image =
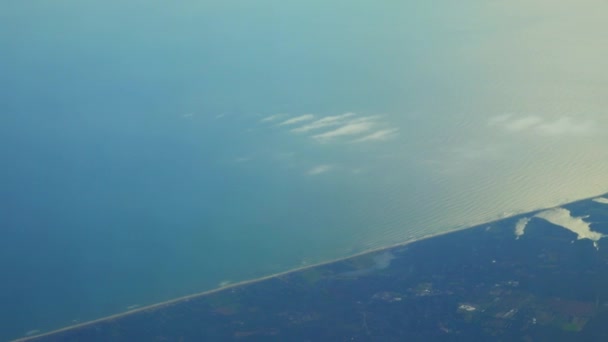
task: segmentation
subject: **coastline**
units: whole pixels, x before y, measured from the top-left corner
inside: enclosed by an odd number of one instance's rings
[[[256,283],[286,275],[299,272],[326,265],[351,259],[362,256],[405,246],[409,244],[436,237],[453,233],[460,231],[477,227],[478,225],[432,234],[411,240],[390,245],[367,250],[351,255],[314,264],[307,265],[268,275],[257,278],[229,284],[224,286],[184,296],[153,304],[136,308],[131,310],[68,326],[36,335],[28,336],[12,340],[9,342],[20,342],[33,341],[39,338],[50,336],[59,333],[95,324],[120,318],[137,313],[154,310],[194,299],[238,287]]]
[[[313,264],[307,265],[268,275],[256,278],[238,282],[192,294],[137,308],[123,312],[76,324],[53,330],[35,335],[22,337],[15,339],[9,341],[11,342],[26,342],[53,335],[59,333],[121,318],[126,316],[143,312],[155,310],[197,298],[239,287],[264,281],[282,276],[299,272],[318,267],[355,258],[366,255],[385,251],[406,246],[413,243],[466,230],[477,228],[481,226],[490,224],[507,219],[511,219],[521,216],[532,215],[537,212],[579,202],[588,201],[601,196],[606,196],[606,193],[592,196],[574,201],[560,204],[552,207],[531,210],[524,213],[516,213],[509,216],[497,218],[486,222],[478,223],[469,226],[456,228],[447,231],[434,233],[410,240],[389,245],[366,250],[350,255]]]

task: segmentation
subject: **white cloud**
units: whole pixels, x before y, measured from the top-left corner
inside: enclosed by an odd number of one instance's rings
[[[504,123],[505,128],[511,131],[521,131],[526,130],[530,128],[543,122],[542,118],[535,116],[530,116],[521,118],[509,121]]]
[[[313,138],[323,141],[343,136],[356,135],[370,130],[373,125],[372,122],[364,122],[351,122],[344,125],[338,128],[324,133],[318,134],[313,136]]]
[[[388,140],[398,134],[399,128],[395,127],[385,120],[384,115],[369,115],[365,116],[350,112],[346,112],[337,115],[321,116],[313,113],[296,116],[291,116],[284,114],[276,114],[265,117],[258,120],[274,130],[286,131],[304,137],[310,144],[310,140],[319,142],[316,148],[320,148],[322,144],[368,142]],[[351,171],[355,174],[361,173],[365,170],[353,170],[349,167],[332,164],[309,165],[310,169],[302,169],[302,158],[296,158],[293,153],[279,153],[270,157],[286,168],[296,168],[302,170],[303,174],[314,176],[336,171],[347,172]],[[253,159],[246,156],[241,156],[233,160],[237,163],[244,163]],[[286,147],[292,144],[285,144]]]
[[[319,165],[314,167],[307,172],[308,175],[314,176],[322,174],[332,170],[334,168],[332,165],[326,164],[322,164],[324,165]]]
[[[608,198],[600,197],[596,198],[594,198],[593,201],[598,203],[607,204],[608,204]]]
[[[493,126],[498,125],[505,122],[510,118],[512,117],[512,114],[503,114],[505,115],[501,115],[493,117],[488,120],[488,125]]]
[[[349,113],[345,113],[340,115],[332,116],[328,116],[320,119],[308,124],[291,130],[293,132],[299,133],[310,132],[308,131],[339,125],[344,122],[345,119],[352,117],[356,115],[355,113]]]
[[[545,119],[541,117],[533,115],[516,118],[509,114],[493,117],[487,122],[491,126],[498,126],[510,132],[531,132],[546,136],[581,135],[587,135],[593,133],[594,129],[594,122],[590,121],[578,121],[568,116],[564,116],[553,120]]]
[[[308,114],[304,115],[292,118],[284,121],[279,124],[280,126],[291,125],[302,122],[307,121],[314,119],[314,115],[312,114]]]
[[[596,248],[599,248],[597,243],[604,235],[598,232],[592,231],[590,227],[590,223],[584,221],[582,217],[573,217],[568,209],[560,208],[555,208],[543,211],[534,216],[545,220],[553,224],[560,226],[577,234],[577,239],[587,239],[591,240]]]
[[[593,123],[591,121],[579,122],[574,121],[571,117],[562,117],[552,122],[545,122],[539,125],[537,128],[540,133],[547,135],[586,135],[592,132],[594,127]]]
[[[376,126],[389,126],[378,119],[382,116],[376,115],[357,117],[356,113],[349,112],[343,114],[324,117],[317,120],[289,130],[294,133],[306,133],[311,134],[311,137],[317,140],[326,142],[335,138],[361,134],[371,130]],[[386,140],[394,136],[398,129],[394,128],[384,128],[371,133],[357,140],[358,142],[371,141]],[[280,126],[289,125],[313,119],[313,114],[309,114],[287,120],[281,123]],[[319,131],[323,132],[317,133]]]
[[[395,136],[398,129],[396,128],[392,128],[390,129],[385,129],[377,131],[358,139],[354,141],[357,142],[378,141],[382,141],[387,140]]]
[[[276,120],[281,118],[284,117],[284,114],[274,114],[276,115],[271,115],[264,118],[259,121],[262,122],[269,122],[276,121]]]

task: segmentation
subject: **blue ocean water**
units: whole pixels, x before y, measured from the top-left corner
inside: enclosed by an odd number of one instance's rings
[[[3,2],[0,6],[0,262],[1,339],[14,338],[35,330],[48,330],[216,287],[221,283],[244,280],[521,212],[607,192],[608,141],[601,128],[606,126],[606,48],[600,43],[606,24],[599,15],[606,6],[589,0],[577,5],[560,4],[547,9],[540,0],[529,3],[490,4],[473,0],[457,4],[321,1],[292,4],[271,0],[256,2],[185,1],[169,4],[159,1],[108,2],[63,0],[50,2]]]

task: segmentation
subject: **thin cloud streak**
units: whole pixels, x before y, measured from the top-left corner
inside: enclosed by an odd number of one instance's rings
[[[506,123],[505,126],[508,130],[513,131],[521,131],[526,130],[530,128],[543,122],[543,119],[539,117],[535,116],[528,116],[530,117],[526,117],[514,120],[511,121]]]
[[[349,123],[334,130],[323,133],[322,134],[314,135],[313,138],[319,140],[327,140],[343,136],[356,135],[368,131],[373,127],[373,123],[369,122],[356,122],[354,123]]]
[[[346,113],[340,115],[332,116],[328,116],[321,119],[315,121],[309,124],[296,128],[295,128],[290,131],[297,133],[303,133],[328,127],[339,125],[346,119],[352,117],[356,115],[355,113]]]
[[[575,122],[572,118],[568,117],[563,117],[553,122],[549,122],[541,124],[537,128],[539,132],[545,135],[549,135],[553,136],[558,135],[587,135],[593,132],[594,126],[591,121],[579,122]]]
[[[309,121],[315,118],[313,114],[307,114],[305,115],[304,115],[292,118],[284,121],[279,124],[279,126],[292,125],[306,121]]]
[[[583,121],[578,121],[569,116],[563,116],[553,120],[543,118],[539,116],[532,115],[518,118],[513,118],[511,114],[493,117],[489,119],[488,124],[491,126],[497,126],[501,127],[507,131],[517,133],[529,132],[544,136],[583,136],[593,134],[595,130],[594,122],[589,120]]]
[[[354,140],[350,139],[350,143],[357,142],[365,142],[384,141],[394,137],[399,129],[382,120],[382,115],[377,115],[359,116],[355,113],[351,112],[347,112],[342,114],[323,117],[316,119],[316,114],[306,114],[294,117],[282,119],[274,127],[289,127],[289,131],[295,134],[302,134],[322,143],[337,141],[343,141],[342,138],[357,136]],[[276,122],[280,117],[284,117],[284,114],[276,114],[267,117],[261,120],[263,122]]]
[[[276,114],[265,117],[259,121],[261,122],[268,122],[277,121],[275,120],[282,118],[280,117],[284,117],[284,114]]]
[[[354,142],[359,142],[380,141],[384,141],[393,138],[398,130],[397,128],[390,128],[392,129],[388,129],[380,130],[355,140]]]
[[[325,164],[321,165],[319,165],[311,169],[307,172],[308,175],[313,176],[314,176],[329,172],[330,171],[334,168],[333,165]]]

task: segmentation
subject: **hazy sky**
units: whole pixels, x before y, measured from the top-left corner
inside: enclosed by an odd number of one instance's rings
[[[468,1],[462,2],[308,1],[295,4],[283,1],[58,1],[4,1],[0,6],[0,167],[0,228],[0,266],[7,281],[0,284],[1,318],[12,321],[12,338],[33,329],[46,329],[123,310],[126,306],[153,302],[214,287],[220,282],[245,279],[500,217],[608,192],[608,43],[605,1]]]

